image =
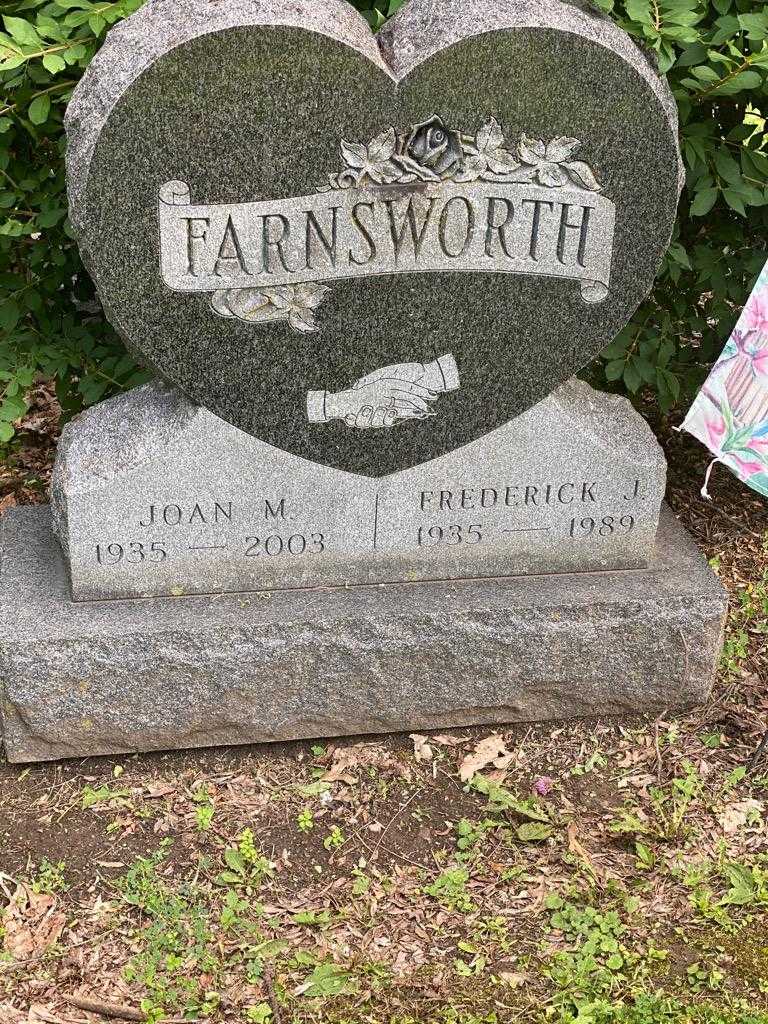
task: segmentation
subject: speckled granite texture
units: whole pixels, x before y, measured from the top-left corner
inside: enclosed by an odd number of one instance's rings
[[[154,382],[91,408],[64,427],[50,489],[55,529],[68,558],[73,597],[78,600],[264,590],[312,586],[641,568],[652,558],[666,477],[666,459],[649,426],[625,398],[596,392],[583,382],[573,379],[510,423],[436,460],[382,479],[349,474],[297,458],[257,440],[189,402],[178,391]]]
[[[726,610],[724,590],[689,537],[666,510],[654,565],[645,571],[519,579],[466,581],[275,593],[270,596],[165,599],[71,604],[61,553],[51,531],[48,509],[12,510],[3,517],[3,570],[0,594],[0,704],[7,757],[13,762],[248,742],[616,714],[691,707],[705,700],[713,681]]]
[[[606,20],[569,4],[536,0],[411,0],[375,40],[360,15],[340,0],[313,0],[210,3],[203,0],[168,0],[148,4],[112,33],[76,92],[67,117],[70,202],[78,238],[109,317],[135,353],[197,403],[263,441],[318,463],[369,475],[382,475],[427,461],[481,436],[529,408],[592,359],[627,321],[652,284],[673,226],[680,180],[676,115],[667,89],[634,43]],[[572,280],[508,273],[414,273],[336,281],[317,312],[320,334],[297,334],[283,321],[256,326],[212,314],[208,294],[171,292],[159,274],[158,192],[170,180],[186,182],[196,203],[219,204],[310,195],[340,167],[340,139],[367,142],[391,126],[403,131],[438,113],[450,128],[471,134],[492,114],[513,148],[523,132],[534,139],[575,138],[582,142],[577,156],[594,169],[617,213],[607,299],[587,304]],[[462,386],[441,400],[438,416],[400,423],[391,430],[351,430],[342,420],[311,424],[306,413],[308,393],[341,390],[384,365],[430,361],[449,352],[457,361]]]

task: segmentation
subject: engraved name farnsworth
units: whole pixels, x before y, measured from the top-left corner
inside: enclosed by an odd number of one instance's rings
[[[161,265],[164,282],[176,292],[211,292],[211,309],[218,315],[255,324],[285,319],[294,330],[307,334],[318,329],[315,311],[330,290],[320,282],[368,276],[435,271],[506,273],[551,277],[577,281],[585,302],[603,302],[609,290],[616,206],[600,192],[601,186],[591,167],[575,157],[581,142],[568,136],[545,141],[521,136],[514,151],[507,147],[501,127],[493,117],[471,136],[454,131],[435,115],[403,134],[390,128],[366,144],[342,141],[340,150],[346,166],[314,195],[236,204],[192,205],[190,187],[185,182],[171,181],[160,190]]]

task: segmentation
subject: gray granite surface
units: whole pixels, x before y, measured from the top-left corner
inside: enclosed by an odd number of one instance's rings
[[[197,403],[268,444],[327,466],[377,477],[427,461],[487,434],[540,400],[607,345],[648,292],[670,236],[681,181],[676,116],[667,88],[635,45],[605,19],[570,4],[537,0],[411,0],[375,40],[361,16],[341,0],[165,0],[147,4],[112,33],[74,95],[67,117],[70,202],[78,239],[110,319],[136,354]],[[436,391],[410,369],[449,354],[456,364],[457,386]],[[408,210],[426,232],[419,252],[410,238]],[[317,413],[317,394],[339,399]]]
[[[514,579],[407,584],[247,596],[196,597],[71,604],[62,554],[53,536],[48,509],[14,509],[3,517],[2,586],[0,590],[0,704],[6,755],[15,762],[137,751],[396,730],[617,714],[689,707],[705,700],[713,680],[726,610],[725,592],[702,556],[667,509],[663,517],[656,559],[648,570]]]
[[[73,596],[78,600],[435,579],[638,568],[648,564],[653,552],[666,475],[665,457],[648,425],[626,399],[596,392],[574,379],[510,423],[434,461],[382,478],[364,477],[317,465],[260,442],[185,399],[179,392],[156,382],[95,406],[64,427],[51,486],[54,521],[69,562]]]

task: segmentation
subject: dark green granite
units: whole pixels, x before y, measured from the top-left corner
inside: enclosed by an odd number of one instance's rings
[[[398,86],[366,57],[335,40],[293,27],[237,27],[195,39],[163,55],[128,88],[109,116],[96,145],[87,180],[85,245],[108,316],[135,353],[197,402],[264,441],[317,462],[370,475],[385,474],[428,460],[482,435],[521,413],[589,362],[620,330],[649,290],[667,244],[678,198],[678,154],[670,119],[645,78],[612,50],[575,34],[551,29],[509,29],[467,38],[423,62]],[[164,284],[159,273],[158,189],[173,178],[190,184],[193,202],[221,204],[310,194],[330,173],[340,170],[339,139],[368,141],[388,127],[404,128],[425,120],[435,112],[450,126],[470,133],[492,114],[502,125],[511,146],[523,131],[534,138],[575,137],[583,143],[578,156],[595,169],[617,212],[610,291],[603,303],[586,304],[573,281],[503,274],[409,274],[334,282],[318,314],[320,333],[297,335],[285,322],[255,326],[213,315],[206,294],[176,294]],[[462,388],[440,397],[439,415],[376,431],[351,429],[339,421],[310,425],[305,412],[308,390],[339,390],[387,363],[428,361],[448,351],[456,355]]]

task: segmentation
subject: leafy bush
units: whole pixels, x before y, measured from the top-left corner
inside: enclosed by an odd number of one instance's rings
[[[646,387],[656,392],[664,409],[689,395],[719,351],[766,255],[768,157],[764,116],[768,70],[768,6],[748,0],[594,0],[645,47],[654,51],[675,93],[681,114],[681,135],[688,177],[675,235],[653,293],[591,371],[596,384],[635,393]],[[100,313],[91,282],[82,268],[66,217],[63,116],[71,91],[111,25],[140,7],[143,0],[4,0],[0,52],[0,431],[0,443],[13,435],[13,422],[25,411],[25,391],[40,372],[54,378],[65,411],[136,384],[144,378]],[[405,0],[352,0],[377,29]]]

